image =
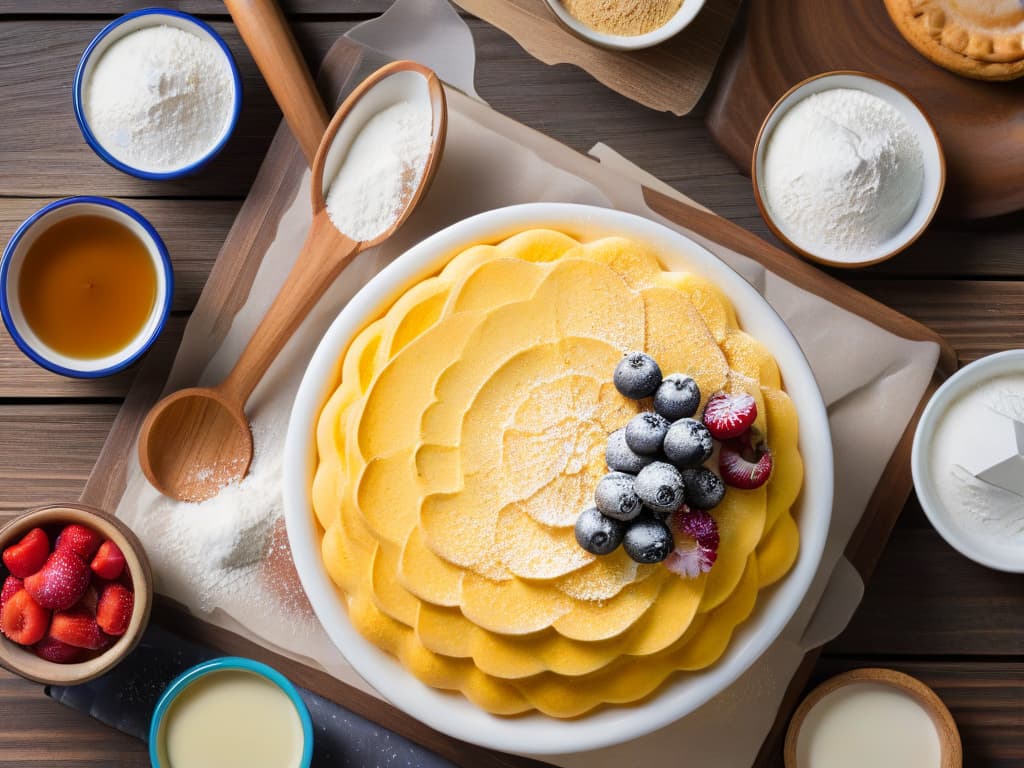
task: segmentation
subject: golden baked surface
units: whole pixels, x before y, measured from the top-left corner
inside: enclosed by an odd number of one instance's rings
[[[797,417],[772,356],[738,327],[732,306],[716,287],[691,273],[663,271],[652,253],[632,240],[609,238],[582,243],[560,232],[530,229],[495,245],[474,246],[456,256],[438,276],[418,282],[353,340],[343,359],[333,393],[321,412],[317,427],[318,465],[311,494],[322,531],[322,558],[357,629],[429,685],[459,692],[489,712],[510,715],[535,709],[556,717],[574,717],[603,704],[642,700],[675,672],[705,668],[723,653],[736,626],[752,612],[759,590],[786,574],[796,557],[799,533],[790,512],[802,483],[802,463],[797,450]],[[625,350],[641,349],[656,357],[664,371],[691,374],[705,393],[747,391],[758,401],[758,426],[772,449],[775,469],[767,484],[750,492],[731,488],[713,513],[722,539],[712,571],[693,579],[680,578],[659,565],[637,565],[621,551],[595,558],[576,544],[573,527],[580,510],[592,505],[594,487],[605,471],[606,436],[626,423],[641,405],[617,393],[610,376]]]
[[[1010,80],[1024,75],[1024,4],[1017,0],[885,0],[890,15],[902,35],[922,54],[938,65],[968,77],[987,80]]]

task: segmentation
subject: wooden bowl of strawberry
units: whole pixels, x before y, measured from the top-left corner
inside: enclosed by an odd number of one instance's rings
[[[140,541],[121,520],[87,505],[67,504],[36,508],[12,520],[0,530],[0,664],[23,677],[46,684],[73,685],[91,680],[113,667],[136,646],[148,621],[152,602],[152,573]]]

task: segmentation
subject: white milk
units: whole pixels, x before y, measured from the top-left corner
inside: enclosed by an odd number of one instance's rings
[[[848,684],[839,688],[822,698],[808,713],[800,729],[797,744],[797,768],[939,768],[941,749],[938,732],[928,712],[909,694],[891,686],[879,683],[864,682]]]
[[[303,745],[302,725],[295,707],[288,695],[272,682],[255,673],[238,670],[225,670],[207,674],[188,686],[174,701],[164,717],[162,758],[166,768],[296,768],[300,762]]]

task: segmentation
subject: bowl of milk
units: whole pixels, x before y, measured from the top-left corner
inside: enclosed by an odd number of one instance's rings
[[[308,768],[312,759],[313,733],[310,715],[296,688],[278,671],[257,661],[239,657],[221,657],[192,667],[170,683],[158,702],[151,721],[149,740],[150,759],[154,768],[189,768],[195,766],[215,766],[219,768]]]

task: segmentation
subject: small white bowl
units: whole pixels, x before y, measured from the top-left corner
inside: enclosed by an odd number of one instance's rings
[[[922,413],[915,435],[912,448],[912,472],[915,489],[920,503],[931,523],[948,544],[967,557],[989,568],[1012,573],[1024,573],[1024,551],[1021,547],[1001,546],[992,540],[978,536],[967,530],[954,519],[940,497],[931,460],[931,449],[937,426],[944,417],[949,406],[974,387],[988,380],[1009,374],[1024,374],[1024,348],[994,354],[975,361],[956,372],[936,391]]]
[[[776,236],[794,250],[809,259],[826,265],[843,268],[858,268],[882,262],[894,256],[912,244],[926,229],[938,208],[944,190],[946,171],[944,154],[935,128],[919,104],[911,95],[895,84],[878,76],[861,72],[841,70],[816,75],[795,85],[780,98],[766,116],[754,144],[751,173],[755,198],[763,218]],[[837,260],[812,251],[805,245],[801,245],[783,223],[774,219],[766,200],[764,185],[764,157],[767,146],[778,122],[794,105],[813,94],[839,88],[847,88],[863,91],[885,100],[903,116],[917,136],[922,153],[924,175],[922,192],[914,211],[899,232],[857,258]]]
[[[126,14],[107,24],[93,39],[82,55],[74,79],[72,91],[75,116],[85,140],[98,156],[114,168],[133,176],[148,180],[168,180],[191,174],[209,163],[225,145],[233,132],[241,112],[242,84],[236,63],[226,43],[214,29],[204,22],[188,14],[171,9],[157,8],[146,8]],[[222,52],[232,77],[233,87],[233,99],[232,112],[216,142],[199,159],[172,169],[158,170],[137,167],[115,157],[93,132],[86,117],[84,97],[90,79],[97,63],[110,46],[125,36],[142,29],[159,26],[174,27],[216,44]]]
[[[666,24],[642,35],[611,35],[600,32],[584,24],[569,13],[560,0],[544,0],[556,17],[567,29],[578,37],[597,46],[612,50],[623,51],[637,50],[652,47],[665,41],[679,33],[692,22],[704,5],[704,0],[684,0],[678,11]]]
[[[164,327],[170,311],[173,294],[173,268],[165,245],[152,225],[138,211],[110,198],[82,196],[62,199],[49,204],[27,218],[8,242],[0,262],[0,314],[12,338],[25,355],[41,366],[60,375],[78,378],[97,378],[118,372],[129,366],[148,349]],[[152,309],[146,322],[132,341],[116,353],[100,358],[73,358],[56,351],[39,338],[28,323],[21,307],[18,286],[24,258],[38,237],[57,222],[80,215],[100,216],[121,223],[144,244],[152,260],[156,276],[156,293]]]
[[[692,240],[656,222],[622,211],[578,204],[536,203],[510,206],[472,216],[426,238],[383,269],[350,300],[326,332],[312,358],[296,394],[285,441],[283,491],[287,532],[299,578],[324,629],[355,670],[402,711],[449,736],[493,749],[537,755],[571,753],[595,749],[637,738],[684,717],[726,689],[769,648],[801,605],[819,567],[830,524],[833,496],[833,458],[828,418],[815,378],[798,344],[783,321],[755,288],[710,252]],[[741,325],[773,353],[799,414],[799,444],[804,463],[804,485],[793,512],[802,538],[796,563],[781,581],[760,594],[752,615],[737,628],[726,650],[714,664],[697,672],[675,675],[646,700],[627,706],[607,706],[574,719],[562,720],[534,712],[512,717],[493,716],[461,696],[429,687],[414,677],[394,658],[362,636],[350,622],[343,599],[321,560],[320,534],[311,505],[310,490],[316,466],[315,424],[336,379],[338,363],[355,334],[383,312],[404,289],[437,272],[460,251],[478,243],[493,243],[530,228],[552,228],[585,240],[614,235],[632,238],[654,247],[666,268],[689,270],[714,282],[734,304]]]

